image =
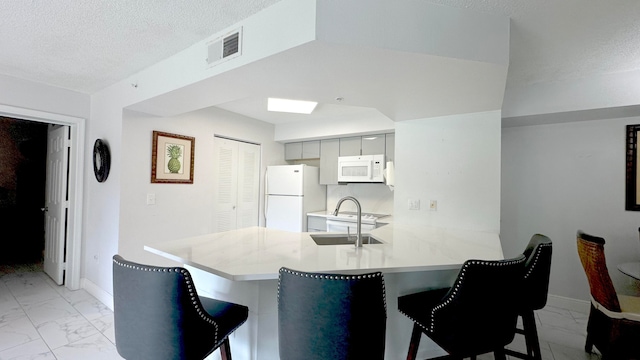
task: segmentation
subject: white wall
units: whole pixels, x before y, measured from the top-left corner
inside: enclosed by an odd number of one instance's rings
[[[628,71],[601,75],[578,79],[561,80],[550,82],[528,84],[523,86],[507,88],[502,109],[504,118],[543,114],[549,114],[552,118],[554,113],[611,108],[637,105],[640,97],[640,70]]]
[[[0,104],[22,108],[72,116],[86,119],[89,117],[90,101],[89,95],[43,84],[20,79],[0,74]]]
[[[396,222],[408,222],[447,228],[458,228],[499,233],[500,223],[500,150],[501,127],[500,111],[494,111],[399,122],[396,124],[395,141],[396,145],[395,154],[396,158],[395,171],[394,217]],[[420,199],[420,210],[408,210],[408,199]],[[437,200],[437,211],[429,211],[429,200]]]
[[[78,126],[83,120],[78,119],[88,119],[90,114],[90,99],[89,95],[30,81],[19,79],[4,75],[0,75],[0,115],[17,118],[28,118],[46,122],[50,120],[57,123],[64,121],[60,115],[77,118],[79,122],[73,121],[75,130],[72,129],[72,135],[81,141],[75,131],[87,131],[89,122],[84,122],[85,125]],[[75,214],[81,210],[77,208],[71,209],[69,214],[71,218],[69,224],[73,229],[77,241],[66,249],[76,254],[78,249],[82,258],[78,260],[74,255],[74,262],[68,261],[68,268],[82,277],[84,272],[84,251],[85,235],[87,231],[86,222],[87,212],[86,189],[89,182],[95,179],[91,171],[91,165],[87,166],[86,162],[90,160],[91,156],[84,156],[85,161],[84,167],[85,171],[81,174],[82,180],[78,179],[73,186],[79,192],[78,197],[82,203],[82,220],[75,222]],[[86,138],[83,145],[79,142],[76,150],[79,155],[85,154],[87,149],[92,149],[92,144]],[[67,284],[76,288],[78,279],[74,275],[73,279],[67,278]],[[74,201],[75,195],[71,194],[70,201]],[[80,269],[80,275],[74,270]],[[82,164],[75,165],[82,168]]]
[[[359,112],[351,112],[346,115],[340,116],[334,116],[330,118],[310,122],[302,121],[287,123],[277,124],[275,132],[275,140],[284,142],[317,139],[336,138],[336,137],[383,133],[393,132],[395,126],[395,122],[376,111],[365,111]]]
[[[606,238],[605,249],[609,271],[619,291],[630,293],[637,292],[637,284],[616,270],[617,263],[636,260],[640,257],[640,247],[638,237],[638,227],[640,223],[640,212],[625,211],[625,125],[640,123],[640,117],[590,121],[559,124],[503,128],[502,134],[502,180],[501,237],[505,256],[511,256],[522,252],[533,233],[541,233],[550,237],[554,245],[549,294],[576,299],[589,300],[588,285],[577,254],[576,243],[576,233],[578,229]]]
[[[121,168],[123,173],[120,206],[120,231],[117,251],[126,258],[145,263],[175,265],[168,260],[144,251],[143,246],[152,243],[209,233],[213,231],[213,152],[214,136],[218,135],[260,144],[262,153],[261,164],[260,188],[262,194],[264,189],[264,173],[267,165],[284,164],[284,146],[273,141],[274,126],[270,124],[215,108],[209,108],[174,117],[162,118],[131,111],[124,111]],[[195,137],[194,184],[154,184],[150,183],[152,135],[154,130]],[[157,205],[146,205],[146,196],[149,192],[155,194]],[[262,196],[260,202],[260,223],[263,224]]]
[[[258,13],[244,21],[206,39],[179,53],[92,95],[90,101],[90,121],[87,127],[86,144],[90,149],[96,138],[106,139],[110,147],[112,156],[111,173],[106,182],[86,181],[84,205],[85,213],[83,251],[83,282],[92,294],[104,299],[112,287],[112,272],[111,257],[119,251],[119,245],[126,241],[120,238],[121,200],[130,180],[130,175],[121,168],[131,154],[122,148],[127,145],[123,140],[123,109],[130,109],[139,105],[138,109],[161,107],[164,102],[175,104],[191,103],[191,98],[181,98],[180,90],[229,70],[310,40],[314,32],[313,22],[305,21],[309,17],[314,19],[315,7],[313,2],[283,1]],[[210,68],[205,65],[207,41],[222,35],[240,25],[243,25],[243,40],[246,47],[241,56]],[[85,157],[86,180],[93,178],[91,157]],[[211,94],[203,91],[190,93],[197,103]],[[187,124],[172,123],[167,129],[175,128],[177,133],[189,129]],[[242,131],[245,125],[239,125],[237,138],[244,138]],[[137,166],[145,166],[150,160],[150,155]],[[279,41],[266,41],[263,36],[268,36]],[[292,7],[283,11],[281,7],[288,5]],[[290,32],[292,26],[300,31]]]
[[[509,64],[509,39],[510,21],[508,17],[450,7],[419,0],[405,0],[401,2],[382,0],[323,0],[317,2],[317,35],[320,40],[342,44],[356,44],[360,46],[383,48],[434,55],[443,57],[501,64]]]
[[[354,196],[360,203],[362,212],[380,214],[392,215],[394,203],[394,192],[389,189],[389,187],[383,184],[360,184],[355,183],[343,185],[327,185],[327,211],[333,211],[341,198],[347,196]],[[350,200],[341,205],[340,211],[356,211],[356,206]],[[384,222],[383,218],[380,222]]]

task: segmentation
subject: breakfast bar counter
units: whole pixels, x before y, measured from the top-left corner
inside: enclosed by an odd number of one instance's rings
[[[323,272],[358,273],[376,271],[387,273],[458,269],[465,260],[472,258],[489,260],[502,259],[503,255],[498,235],[494,233],[392,224],[372,230],[371,234],[383,244],[365,244],[361,249],[351,245],[316,245],[309,233],[297,233],[258,227],[254,227],[164,242],[145,246],[145,250],[233,281],[277,279],[280,266],[308,272]]]
[[[351,245],[317,245],[311,237],[312,233],[296,233],[258,227],[254,227],[145,245],[145,250],[181,263],[191,272],[199,294],[248,306],[250,310],[249,320],[230,337],[233,356],[240,359],[278,359],[277,308],[277,292],[278,272],[281,267],[310,272],[353,274],[380,271],[384,274],[387,302],[387,326],[385,359],[402,359],[406,356],[413,323],[397,311],[397,297],[421,290],[450,286],[463,262],[469,259],[497,260],[503,258],[499,237],[496,233],[406,225],[395,222],[370,231],[382,244],[365,244],[361,249]],[[441,349],[423,336],[418,356],[443,354]]]

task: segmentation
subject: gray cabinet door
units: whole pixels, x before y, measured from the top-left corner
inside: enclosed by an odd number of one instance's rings
[[[306,141],[302,143],[302,159],[316,159],[320,158],[320,142],[321,141],[318,140],[314,141]]]
[[[361,145],[361,155],[372,155],[385,154],[385,134],[377,134],[375,135],[362,136]]]
[[[307,216],[307,232],[326,232],[326,218],[322,217],[314,216]]]
[[[338,160],[340,145],[339,139],[320,140],[320,168],[319,170],[320,184],[327,185],[337,184],[338,166]]]
[[[361,152],[361,136],[356,137],[340,138],[339,141],[340,145],[339,156],[356,156],[361,155],[360,150]]]
[[[386,140],[385,143],[385,161],[395,161],[395,134],[393,133],[389,133],[385,135]]]
[[[285,146],[285,160],[297,160],[302,158],[302,142],[296,142],[294,143],[286,143]]]

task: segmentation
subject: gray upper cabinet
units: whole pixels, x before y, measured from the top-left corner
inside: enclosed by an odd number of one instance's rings
[[[393,133],[351,137],[289,143],[285,144],[285,160],[319,159],[320,175],[320,184],[325,185],[333,185],[338,184],[338,156],[345,156],[372,155],[385,154],[385,161],[393,161],[395,156],[394,148],[395,142]]]
[[[286,143],[285,146],[285,160],[296,160],[301,159],[302,155],[302,142],[297,142],[293,143]]]
[[[385,161],[395,161],[395,134],[393,133],[387,133],[389,134],[385,134]]]
[[[340,138],[339,141],[340,147],[339,152],[339,156],[356,156],[361,155],[361,136],[356,137]]]
[[[375,135],[362,136],[361,141],[361,155],[372,155],[385,154],[385,134],[377,134]]]
[[[337,139],[320,140],[320,150],[321,150],[319,175],[320,179],[320,184],[327,185],[338,184],[337,178],[338,172],[338,157],[340,153],[340,140]]]
[[[320,141],[316,140],[317,141],[311,141],[288,143],[285,144],[285,160],[315,159],[320,158]]]
[[[306,141],[302,143],[302,159],[316,159],[320,158],[320,142],[321,141],[318,140],[314,141]]]

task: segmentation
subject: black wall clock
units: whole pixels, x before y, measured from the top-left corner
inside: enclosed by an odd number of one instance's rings
[[[109,173],[110,167],[110,152],[107,144],[100,139],[97,139],[94,144],[93,153],[93,163],[94,173],[98,182],[102,182],[106,181]]]

